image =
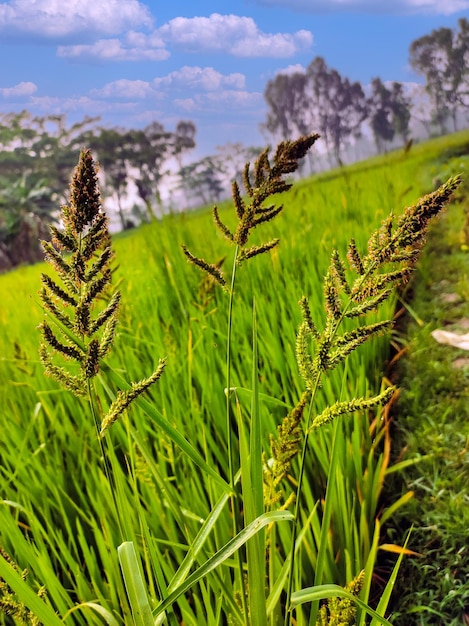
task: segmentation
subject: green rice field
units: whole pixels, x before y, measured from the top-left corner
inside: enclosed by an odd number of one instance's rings
[[[279,425],[301,399],[306,387],[298,368],[297,333],[303,317],[298,301],[305,295],[317,328],[325,326],[324,281],[334,248],[344,259],[351,237],[362,255],[366,255],[368,238],[391,212],[398,214],[440,183],[447,159],[469,143],[469,132],[463,132],[302,180],[281,196],[284,211],[253,233],[253,245],[279,237],[279,246],[238,266],[233,299],[188,262],[181,245],[231,274],[233,250],[215,226],[208,210],[166,216],[157,222],[114,237],[113,287],[122,291],[122,303],[114,344],[94,382],[96,405],[105,412],[120,390],[150,375],[164,356],[168,361],[160,379],[127,410],[100,441],[88,398],[78,398],[45,374],[37,352],[42,337],[37,327],[46,318],[39,295],[42,272],[54,274],[47,264],[23,267],[0,277],[0,547],[8,558],[0,559],[0,623],[99,625],[203,624],[370,624],[392,623],[391,580],[399,565],[384,578],[373,573],[379,551],[400,557],[404,554],[405,535],[393,546],[385,545],[383,528],[412,495],[409,491],[383,507],[381,497],[387,474],[392,470],[388,407],[352,412],[308,433],[304,460],[295,455],[274,502],[266,499],[266,480]],[[390,385],[384,371],[398,340],[391,329],[356,348],[338,367],[323,377],[310,410],[316,416],[335,403],[376,396]],[[328,608],[344,616],[352,610],[354,622],[326,622],[318,601],[334,595],[361,576],[359,589],[348,587],[339,606]],[[359,323],[374,324],[394,317],[398,294],[394,294]],[[231,201],[219,206],[221,220],[235,229],[236,217]],[[229,439],[238,465],[230,478]],[[295,495],[301,471],[301,497],[295,509]],[[357,324],[347,320],[346,330]]]

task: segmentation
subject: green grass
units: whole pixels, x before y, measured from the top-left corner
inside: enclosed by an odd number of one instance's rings
[[[421,626],[435,624],[460,625],[469,613],[469,562],[467,554],[467,532],[469,525],[468,383],[469,379],[469,365],[457,366],[457,359],[467,359],[467,352],[436,342],[430,332],[440,328],[461,334],[469,332],[463,321],[469,319],[469,259],[465,239],[469,186],[460,193],[460,202],[452,205],[430,238],[413,286],[411,306],[413,313],[403,330],[408,352],[397,364],[398,383],[402,388],[395,421],[395,452],[402,450],[401,461],[420,461],[406,467],[391,486],[394,491],[412,489],[416,494],[403,515],[398,515],[387,532],[395,540],[409,524],[413,524],[412,547],[420,556],[405,561],[394,604],[396,625],[412,622]],[[464,160],[453,156],[444,166],[444,173],[457,168],[461,172]]]
[[[132,624],[132,611],[119,568],[117,548],[125,538],[137,545],[152,609],[186,577],[222,549],[232,538],[231,515],[219,482],[209,476],[199,459],[224,480],[229,481],[226,446],[225,350],[228,297],[217,291],[200,293],[200,276],[187,264],[180,248],[182,243],[213,261],[226,255],[225,243],[204,213],[169,216],[126,237],[115,237],[118,266],[113,280],[120,285],[124,301],[116,343],[96,386],[99,399],[106,406],[124,381],[138,380],[154,371],[161,356],[168,356],[168,366],[157,387],[112,429],[114,481],[120,516],[126,522],[123,538],[88,406],[44,376],[36,354],[40,335],[35,329],[43,317],[38,295],[42,266],[26,267],[0,277],[0,372],[1,458],[0,543],[21,567],[29,567],[28,586],[47,586],[46,601],[61,618],[73,611],[67,623],[103,624],[93,602],[110,612],[118,623]],[[295,356],[295,335],[301,316],[297,302],[304,293],[309,299],[314,320],[324,319],[322,284],[334,246],[344,253],[351,236],[363,250],[370,233],[393,208],[398,212],[430,189],[429,166],[445,151],[468,142],[468,133],[412,148],[408,155],[398,153],[298,183],[283,199],[286,211],[274,223],[265,225],[264,237],[281,237],[280,248],[239,269],[237,297],[234,306],[232,386],[238,388],[240,423],[249,428],[253,393],[257,398],[261,445],[268,451],[268,438],[304,391]],[[311,439],[301,512],[296,589],[309,586],[314,579],[321,549],[322,582],[346,585],[365,567],[367,572],[366,602],[377,548],[376,521],[380,511],[380,495],[389,459],[389,439],[386,421],[359,414],[322,429]],[[236,563],[231,556],[177,601],[169,623],[216,624],[243,620],[233,576]],[[315,410],[319,412],[330,403],[379,392],[389,342],[381,337],[353,352],[346,365],[325,379]],[[267,604],[271,624],[282,623],[282,593],[274,584],[282,578],[292,530],[282,521],[269,535],[276,548],[270,555]],[[333,439],[338,457],[330,517],[327,546],[320,542]],[[393,317],[392,300],[368,321]],[[195,450],[192,459],[176,443],[175,431]],[[295,464],[291,480],[285,484],[286,496],[294,489]],[[229,209],[223,206],[220,216],[230,224]],[[308,622],[308,609],[299,614],[300,623]],[[254,296],[257,310],[254,326],[252,308]],[[402,545],[405,536],[397,536],[395,542]],[[253,353],[253,326],[257,347]]]

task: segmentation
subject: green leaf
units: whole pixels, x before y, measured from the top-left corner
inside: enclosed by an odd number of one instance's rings
[[[339,597],[348,599],[354,602],[361,608],[374,617],[373,626],[377,626],[381,624],[385,626],[393,626],[390,622],[380,615],[365,603],[348,591],[337,585],[329,584],[306,588],[293,593],[291,597],[292,608],[307,602],[319,603],[320,599],[335,597]]]
[[[133,618],[135,626],[154,626],[154,622],[142,573],[133,542],[124,542],[118,548],[118,555],[125,584],[129,600],[132,610]]]
[[[186,439],[182,435],[178,430],[169,423],[161,413],[155,408],[153,404],[140,395],[135,401],[149,417],[153,419],[158,427],[202,470],[206,473],[220,486],[228,493],[232,490],[222,477],[212,468]],[[101,370],[106,372],[115,382],[119,389],[126,390],[131,386],[113,369],[103,364]]]
[[[400,566],[411,534],[412,528],[408,534],[404,544],[403,549],[393,569],[392,573],[382,594],[376,610],[377,616],[371,622],[370,626],[379,626],[383,618],[381,617],[385,612],[387,608],[391,594],[395,584]]]
[[[263,514],[241,531],[222,548],[191,575],[172,593],[156,608],[155,615],[157,616],[167,609],[178,597],[184,593],[205,576],[224,562],[238,550],[243,545],[258,532],[267,525],[273,523],[283,521],[293,521],[294,517],[292,513],[288,511],[276,511]]]
[[[64,623],[56,614],[33,590],[15,569],[2,557],[0,557],[0,577],[5,581],[18,597],[19,601],[23,603],[41,622],[50,626],[59,626]]]
[[[89,608],[93,610],[101,616],[109,626],[120,626],[120,624],[112,614],[109,610],[94,602],[84,602],[75,606],[64,617],[65,620],[71,613],[80,610],[84,608]]]

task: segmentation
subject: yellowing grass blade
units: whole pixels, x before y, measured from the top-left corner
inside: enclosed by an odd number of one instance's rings
[[[381,544],[378,549],[398,554],[401,554],[413,556],[423,556],[416,552],[398,545],[394,544]]]

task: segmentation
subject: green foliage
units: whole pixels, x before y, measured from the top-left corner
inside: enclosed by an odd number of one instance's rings
[[[421,37],[413,42],[410,47],[410,64],[419,73],[424,75],[426,79],[426,89],[432,101],[434,109],[434,120],[442,133],[446,132],[446,125],[448,117],[452,118],[455,132],[457,128],[457,111],[459,107],[467,108],[466,96],[469,73],[467,66],[467,57],[469,49],[469,21],[465,18],[461,18],[458,22],[459,30],[444,27],[434,30],[429,34]]]
[[[226,245],[225,235],[206,238],[206,215],[194,214],[168,218],[112,242],[121,262],[112,277],[119,281],[122,301],[113,347],[93,379],[97,411],[115,401],[114,388],[126,388],[121,377],[132,379],[163,350],[168,354],[168,363],[158,385],[158,398],[153,403],[138,397],[132,411],[117,422],[111,431],[113,446],[107,446],[112,481],[108,481],[89,408],[43,376],[35,358],[37,341],[30,328],[42,318],[41,307],[18,307],[36,291],[41,268],[26,268],[1,278],[2,300],[0,406],[4,428],[0,474],[4,497],[0,504],[0,542],[20,567],[29,567],[28,587],[34,596],[43,584],[48,591],[41,605],[72,623],[93,625],[114,619],[133,624],[132,607],[124,585],[117,556],[117,545],[133,544],[138,562],[131,562],[130,572],[142,567],[145,593],[152,610],[165,611],[168,623],[244,623],[250,616],[241,606],[237,557],[246,545],[251,565],[265,564],[258,552],[263,532],[266,546],[265,595],[265,617],[272,625],[283,622],[291,545],[291,512],[279,510],[258,515],[258,492],[264,500],[263,465],[270,467],[269,440],[287,413],[292,413],[279,446],[279,484],[284,496],[266,507],[291,506],[300,464],[298,456],[289,456],[299,435],[308,431],[309,408],[301,408],[304,385],[297,373],[294,330],[301,318],[295,303],[301,291],[307,293],[311,316],[319,330],[327,318],[320,295],[332,247],[345,254],[350,231],[357,233],[354,255],[357,267],[366,258],[364,237],[393,207],[414,199],[420,194],[418,162],[427,167],[426,148],[417,147],[409,160],[387,159],[385,171],[375,162],[344,173],[331,173],[318,180],[299,184],[288,192],[288,219],[262,222],[266,242],[281,238],[282,246],[260,255],[242,269],[233,309],[231,384],[226,386],[226,343],[229,300],[219,289],[198,300],[198,280],[175,251],[184,240],[192,250],[204,240],[204,255],[220,268]],[[299,607],[300,588],[312,582],[319,568],[323,582],[336,584],[319,592],[343,597],[343,587],[363,569],[366,573],[360,610],[368,603],[374,561],[379,546],[379,498],[389,461],[389,434],[385,411],[369,422],[368,410],[351,420],[339,419],[316,430],[309,439],[297,532],[292,606]],[[380,337],[361,346],[325,376],[314,404],[313,418],[335,403],[373,397],[381,388],[381,369],[388,347]],[[254,518],[233,535],[233,510],[228,504],[232,490],[222,477],[228,476],[226,405],[230,399],[230,429],[239,434],[239,452],[243,459],[242,495],[247,504],[248,476],[252,485],[249,515]],[[363,325],[377,324],[393,316],[393,300],[388,297]],[[219,207],[218,217],[234,237],[240,218]],[[358,340],[355,318],[345,318],[343,337],[349,342]],[[330,280],[337,287],[343,267],[334,254]],[[264,245],[257,238],[257,229],[249,228],[247,248]],[[310,612],[306,605],[296,610],[298,624],[307,623]],[[60,308],[66,320],[77,305],[68,303]],[[111,300],[98,297],[95,305],[103,310]],[[336,304],[332,291],[328,306],[333,317]],[[63,261],[68,264],[74,253],[72,244]],[[245,213],[250,212],[250,200],[242,198]],[[251,313],[254,293],[257,314]],[[273,171],[265,168],[263,182]]]
[[[13,590],[8,583],[0,575],[0,612],[13,618],[17,624],[28,624],[31,626],[38,626],[40,622],[31,610],[27,607],[23,601],[18,600]],[[0,559],[4,560],[14,571],[18,573],[18,567],[4,549],[0,547]],[[26,569],[21,572],[21,580],[26,581],[29,572]],[[45,593],[44,587],[37,592],[40,599]]]
[[[437,343],[431,335],[432,330],[443,327],[459,334],[467,333],[466,323],[469,316],[467,278],[469,263],[468,253],[460,248],[461,230],[465,217],[460,204],[452,204],[440,223],[438,231],[432,233],[420,262],[418,280],[413,284],[412,307],[413,314],[401,329],[407,346],[406,356],[398,361],[396,376],[401,389],[395,422],[395,452],[401,452],[402,472],[396,474],[388,489],[396,493],[410,489],[415,490],[415,497],[406,508],[406,513],[395,515],[387,532],[391,539],[402,535],[409,524],[413,523],[412,548],[418,555],[404,561],[401,575],[397,580],[392,623],[405,626],[410,621],[421,626],[439,623],[455,625],[466,621],[469,596],[467,545],[467,530],[469,526],[468,501],[469,497],[467,437],[468,406],[467,397],[467,352]]]
[[[159,204],[160,184],[167,172],[164,166],[173,156],[180,163],[182,156],[195,145],[195,127],[192,122],[180,121],[172,133],[155,121],[143,130],[121,130],[98,127],[99,118],[87,118],[68,127],[65,116],[34,117],[26,111],[16,114],[0,114],[0,163],[1,167],[0,186],[0,270],[9,269],[23,263],[41,261],[41,250],[37,240],[47,237],[49,223],[55,222],[61,201],[67,201],[65,190],[82,146],[87,145],[99,154],[105,193],[115,199],[122,230],[134,225],[135,217],[139,222],[153,219]],[[143,208],[131,215],[122,204],[130,181],[135,183]]]

